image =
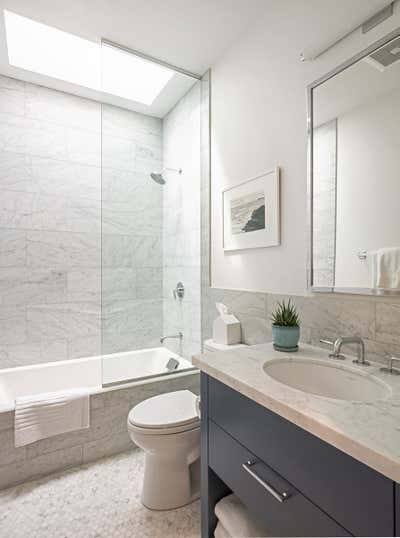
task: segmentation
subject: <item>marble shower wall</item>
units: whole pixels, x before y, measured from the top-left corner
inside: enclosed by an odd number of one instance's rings
[[[163,327],[164,334],[175,334],[180,330],[183,334],[182,351],[184,356],[189,358],[201,349],[200,288],[200,198],[201,178],[200,153],[201,82],[197,82],[163,120],[163,158],[165,167],[182,168],[182,174],[166,173],[166,184],[160,187],[163,191],[163,240],[164,256],[163,301],[164,312]],[[180,280],[185,286],[185,295],[183,299],[174,299],[172,291]],[[168,340],[165,345],[172,350],[179,351],[178,340]]]
[[[163,303],[162,285],[163,263],[162,229],[163,225],[163,189],[150,178],[150,173],[160,171],[162,167],[162,123],[160,119],[144,115],[103,104],[102,111],[102,286],[103,323],[102,328],[102,348],[104,354],[158,346],[162,329]]]
[[[101,353],[101,287],[102,248],[103,258],[104,344],[106,352],[150,345],[155,341],[155,325],[162,326],[161,246],[162,207],[159,190],[153,187],[147,177],[148,171],[161,167],[161,121],[106,105],[103,112],[99,103],[6,77],[0,77],[0,368],[10,367],[97,354]],[[104,199],[102,223],[101,212],[102,194]],[[102,158],[102,128],[103,132],[103,163]]]

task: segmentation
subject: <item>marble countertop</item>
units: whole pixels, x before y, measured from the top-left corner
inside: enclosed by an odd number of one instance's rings
[[[272,344],[263,344],[235,350],[210,352],[193,357],[193,364],[202,371],[234,389],[263,406],[318,437],[400,484],[400,376],[394,376],[380,372],[380,364],[372,364],[368,367],[361,367],[352,364],[352,356],[343,361],[334,361],[336,366],[356,368],[369,376],[376,376],[390,387],[390,395],[387,399],[367,402],[336,400],[306,393],[283,384],[269,377],[263,370],[265,363],[271,360],[293,358],[323,359],[332,364],[332,359],[328,359],[328,352],[322,349],[302,344],[298,353],[283,353],[275,351]]]

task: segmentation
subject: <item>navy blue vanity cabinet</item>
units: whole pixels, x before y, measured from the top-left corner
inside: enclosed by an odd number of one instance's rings
[[[399,494],[395,496],[396,485],[392,481],[351,457],[209,376],[202,374],[202,469],[203,487],[202,496],[203,538],[212,537],[215,524],[213,513],[215,503],[228,492],[233,491],[256,517],[264,522],[274,536],[395,536],[395,501],[400,512]],[[287,496],[283,500],[279,498],[284,492]]]

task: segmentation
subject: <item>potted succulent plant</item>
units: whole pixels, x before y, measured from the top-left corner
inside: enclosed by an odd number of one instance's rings
[[[273,343],[275,349],[281,351],[297,351],[300,334],[300,322],[296,307],[290,299],[286,304],[285,301],[279,302],[277,307],[271,316]]]

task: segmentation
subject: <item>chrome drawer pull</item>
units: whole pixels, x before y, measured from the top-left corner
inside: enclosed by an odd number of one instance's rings
[[[242,465],[243,469],[249,474],[273,496],[277,500],[282,503],[288,499],[288,495],[286,492],[280,493],[274,488],[262,479],[250,468],[255,462],[248,461]]]

